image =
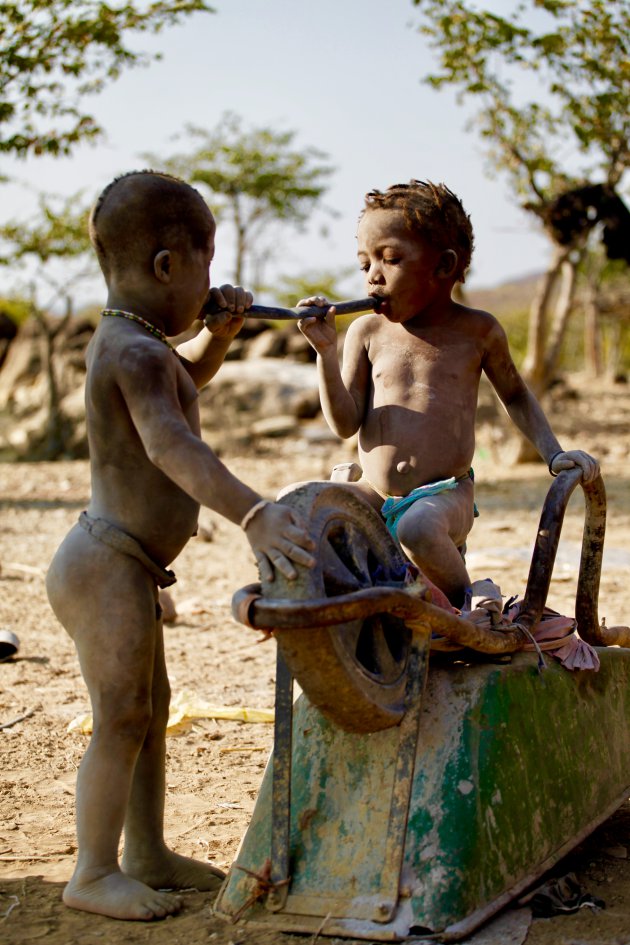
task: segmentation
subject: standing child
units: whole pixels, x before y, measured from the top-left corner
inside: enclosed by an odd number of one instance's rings
[[[218,370],[252,300],[250,293],[227,285],[209,294],[222,312],[212,333],[205,328],[175,350],[166,339],[187,330],[200,315],[209,293],[209,268],[214,252],[215,221],[202,198],[192,187],[168,175],[145,171],[124,175],[106,188],[91,213],[90,234],[108,287],[107,307],[87,350],[86,406],[92,485],[90,504],[57,551],[47,574],[47,590],[53,610],[74,641],[93,709],[93,734],[79,770],[76,794],[78,861],[62,897],[68,906],[121,919],[151,919],[176,913],[182,902],[165,888],[217,889],[223,875],[208,864],[176,855],[164,843],[165,739],[170,693],[165,663],[158,589],[176,580],[169,566],[195,532],[201,503],[243,527],[262,573],[272,579],[274,567],[290,578],[296,574],[292,561],[311,566],[311,541],[287,508],[268,502],[230,473],[200,437],[198,392]],[[118,844],[124,828],[125,843],[122,864],[118,864]]]
[[[552,474],[579,465],[585,481],[592,481],[599,473],[598,462],[583,451],[563,451],[542,410],[513,363],[504,330],[491,314],[464,306],[451,297],[456,282],[463,282],[472,255],[473,235],[470,220],[457,197],[446,186],[414,181],[367,193],[358,228],[358,257],[369,295],[378,301],[378,313],[359,317],[348,327],[341,371],[339,366],[333,307],[325,318],[305,317],[298,325],[317,353],[322,410],[331,430],[344,439],[358,432],[361,478],[351,485],[379,509],[409,558],[459,607],[463,606],[470,581],[461,552],[474,517],[474,490],[471,466],[475,442],[474,425],[480,376],[484,370],[518,429],[534,444]],[[300,304],[329,304],[317,297]]]

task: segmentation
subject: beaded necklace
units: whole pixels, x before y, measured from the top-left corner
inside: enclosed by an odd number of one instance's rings
[[[104,309],[101,313],[102,316],[118,316],[133,321],[137,323],[155,337],[163,343],[172,351],[177,355],[177,352],[173,345],[169,342],[164,332],[145,319],[133,313],[118,309]]]

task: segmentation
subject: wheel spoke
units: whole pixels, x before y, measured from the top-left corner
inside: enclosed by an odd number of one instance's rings
[[[361,586],[366,587],[373,586],[373,582],[369,567],[370,561],[370,544],[368,539],[364,532],[353,523],[346,524],[346,531],[347,543],[356,572],[360,574]]]
[[[390,646],[383,622],[383,618],[379,618],[377,626],[373,626],[372,633],[375,659],[379,674],[385,682],[391,682],[395,680],[399,677],[404,665],[399,662],[394,655]],[[385,616],[384,621],[388,620]]]
[[[392,562],[389,550],[381,547],[373,540],[373,536],[369,535],[361,528],[360,523],[352,521],[345,523],[344,535],[345,545],[345,553],[352,562],[352,570],[360,577],[361,587],[370,587],[392,578]]]
[[[386,630],[388,617],[384,615],[370,618],[363,623],[360,633],[357,638],[355,656],[356,660],[368,672],[383,684],[391,684],[399,678],[405,667],[404,649],[397,655],[392,651]],[[393,628],[389,627],[389,633],[393,632]]]
[[[320,551],[323,560],[322,569],[327,596],[334,596],[358,590],[365,586],[357,572],[353,556],[350,552],[350,547],[345,540],[347,536],[335,530],[321,546]]]
[[[357,660],[357,652],[363,624],[360,619],[331,628],[331,635],[335,648],[345,663],[352,662]]]

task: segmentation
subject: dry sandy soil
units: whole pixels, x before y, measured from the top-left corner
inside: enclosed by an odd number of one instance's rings
[[[0,825],[0,941],[9,945],[28,945],[44,940],[51,945],[89,945],[151,942],[155,945],[265,945],[311,941],[315,938],[256,931],[243,922],[233,926],[213,915],[209,895],[186,891],[184,911],[176,918],[149,924],[120,922],[67,909],[61,904],[61,889],[70,875],[76,850],[73,817],[74,781],[88,736],[67,729],[70,722],[90,709],[73,648],[47,607],[43,577],[54,550],[90,495],[87,463],[0,465],[0,627],[17,632],[22,642],[17,658],[0,665],[1,810]],[[275,647],[234,622],[229,611],[232,592],[257,577],[242,533],[210,514],[201,521],[215,530],[211,542],[194,538],[175,565],[179,578],[174,594],[180,615],[165,635],[173,692],[192,691],[198,698],[215,705],[273,707]],[[228,869],[250,817],[272,740],[271,725],[201,719],[168,740],[167,839],[177,850]],[[580,445],[601,457],[608,495],[609,524],[599,609],[609,625],[628,622],[628,577],[630,565],[630,494],[626,464],[630,451],[630,391],[626,385],[602,390],[590,385],[559,410],[553,421],[566,448]],[[549,482],[544,466],[504,467],[505,448],[482,435],[476,464],[479,517],[469,543],[469,565],[473,577],[492,576],[506,594],[523,593],[540,507]],[[526,945],[628,945],[630,941],[630,809],[627,804],[555,870],[559,874],[574,869],[583,888],[606,901],[605,911],[585,909],[574,915],[530,922]],[[271,497],[279,486],[301,479],[326,478],[333,463],[351,458],[345,445],[313,437],[305,439],[262,440],[248,449],[223,454],[233,471]],[[572,613],[584,506],[578,495],[569,507],[549,603],[563,613]]]

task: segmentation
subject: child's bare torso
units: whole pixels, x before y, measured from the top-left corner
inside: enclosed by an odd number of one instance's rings
[[[134,424],[126,398],[134,399],[136,409],[152,411],[150,383],[140,370],[127,377],[129,386],[124,397],[119,382],[122,360],[134,357],[128,343],[129,333],[117,331],[97,332],[89,346],[87,355],[86,410],[91,464],[92,494],[88,510],[91,516],[103,519],[133,536],[153,560],[165,567],[173,561],[196,530],[199,505],[152,462]],[[187,425],[194,435],[200,436],[198,400],[195,385],[175,354],[164,345],[164,370],[175,371],[176,397]],[[142,338],[140,342],[159,346],[162,342]],[[171,416],[164,416],[164,434],[172,420]],[[159,418],[154,418],[153,427],[159,427]]]
[[[475,417],[479,382],[482,368],[483,345],[479,334],[470,330],[463,331],[461,324],[422,325],[394,324],[368,316],[371,321],[370,330],[366,335],[366,347],[370,368],[365,416],[359,433],[359,453],[364,475],[382,494],[405,495],[419,485],[467,473],[472,463],[475,441]]]

